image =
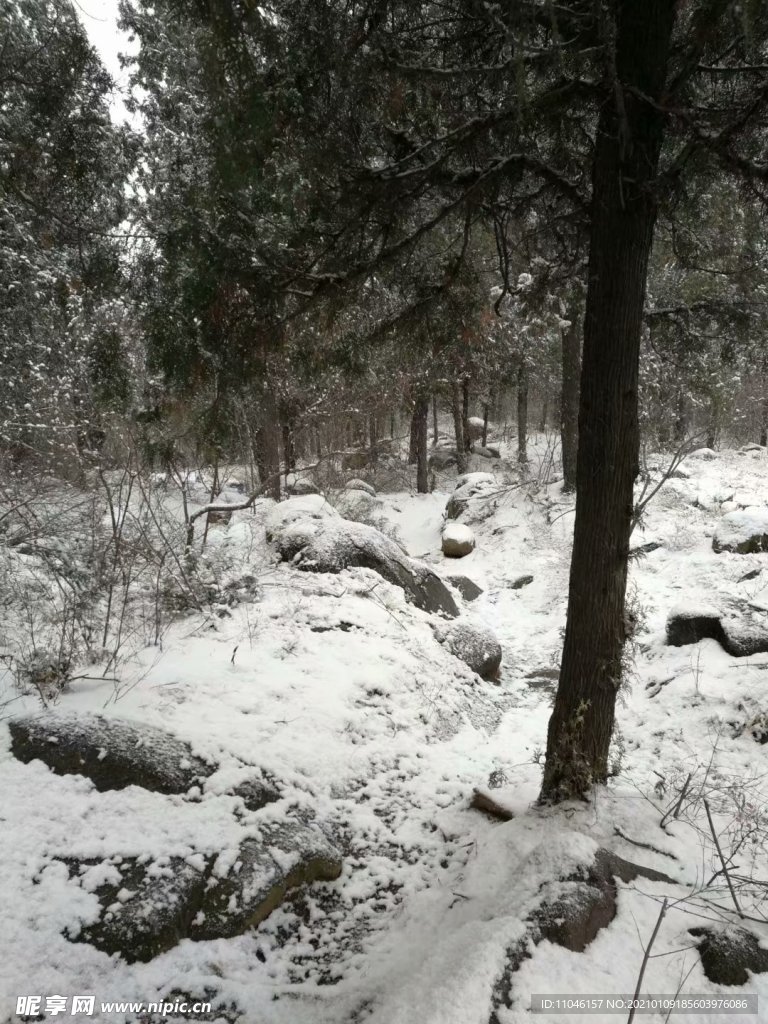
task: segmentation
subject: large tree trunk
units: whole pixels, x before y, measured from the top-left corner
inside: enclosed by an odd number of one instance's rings
[[[429,398],[427,394],[417,396],[413,417],[416,429],[416,437],[417,493],[428,493],[428,432]]]
[[[576,490],[576,468],[578,443],[579,391],[579,381],[581,365],[581,349],[579,324],[575,316],[569,327],[562,332],[561,368],[562,372],[561,393],[561,440],[563,475],[564,479],[563,488],[567,493]]]
[[[518,369],[517,380],[517,420],[518,442],[518,462],[522,465],[528,462],[527,449],[528,407],[528,369],[523,359]]]
[[[437,394],[432,394],[432,408],[433,430],[433,439],[432,443],[433,447],[437,446],[439,438],[438,415]]]
[[[580,406],[576,509],[565,640],[558,689],[550,722],[541,799],[547,802],[586,796],[594,784],[606,781],[617,691],[621,681],[625,626],[625,598],[634,483],[639,464],[638,369],[647,268],[657,214],[653,187],[663,132],[663,116],[655,105],[663,92],[676,0],[618,0],[615,63],[617,78],[600,112],[593,168],[593,199]]]
[[[461,389],[458,383],[454,382],[452,392],[452,410],[456,442],[457,462],[457,470],[460,475],[466,473],[467,469],[467,455],[465,443],[465,437],[462,413],[462,404]]]

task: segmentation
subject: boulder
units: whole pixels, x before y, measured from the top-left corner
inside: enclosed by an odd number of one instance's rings
[[[750,974],[768,972],[768,948],[761,946],[758,937],[748,930],[738,927],[730,927],[721,930],[707,927],[697,927],[689,930],[690,934],[699,939],[698,950],[704,972],[708,979],[715,984],[733,986],[744,986],[750,979]]]
[[[467,429],[470,441],[476,441],[482,438],[484,428],[485,424],[483,419],[479,417],[469,417],[467,421]]]
[[[489,459],[500,459],[501,455],[499,449],[489,446],[485,446],[474,444],[471,449],[472,453],[478,456]]]
[[[328,518],[341,518],[337,510],[320,494],[313,494],[302,496],[292,497],[275,505],[270,511],[266,518],[265,527],[267,540],[271,541],[294,522],[304,522],[310,520],[320,520]]]
[[[166,794],[184,793],[212,774],[215,767],[193,754],[189,746],[165,730],[89,713],[47,713],[16,718],[9,723],[12,753],[24,763],[40,759],[57,774],[79,774],[88,777],[99,791],[121,789],[131,785]]]
[[[758,553],[768,551],[768,506],[753,506],[745,509],[730,512],[721,519],[715,531],[712,546],[716,553],[728,552],[743,554]]]
[[[456,520],[469,511],[472,505],[482,506],[494,496],[498,489],[496,478],[490,473],[476,472],[462,475],[458,478],[455,489],[448,501],[445,512],[446,520]],[[488,511],[493,511],[489,506]]]
[[[288,495],[293,496],[301,496],[319,493],[319,489],[312,481],[304,478],[289,479],[286,488]]]
[[[341,855],[318,828],[297,823],[263,826],[260,839],[248,838],[241,844],[237,859],[220,878],[217,874],[215,865],[209,879],[204,899],[189,932],[190,938],[203,940],[235,936],[263,921],[283,900],[288,890],[299,885],[320,880],[329,881],[338,878],[342,871]]]
[[[445,527],[442,534],[442,552],[446,557],[461,558],[471,553],[475,547],[475,535],[469,527],[461,523],[449,522]]]
[[[768,634],[763,630],[756,629],[753,623],[740,624],[732,622],[724,623],[721,614],[713,609],[700,609],[678,611],[670,613],[666,626],[667,643],[672,646],[683,646],[697,643],[703,639],[715,639],[732,657],[745,657],[760,653],[768,652]]]
[[[502,660],[502,649],[498,639],[493,631],[481,622],[462,618],[443,631],[438,637],[451,653],[484,679],[495,679],[498,675]]]
[[[704,639],[714,639],[725,648],[727,642],[721,620],[720,612],[715,609],[707,608],[694,608],[674,611],[668,616],[666,627],[666,639],[668,645],[677,647],[695,644]]]
[[[463,575],[451,575],[446,578],[451,586],[457,589],[465,601],[472,602],[484,592],[474,581]]]
[[[187,936],[204,897],[207,871],[194,867],[178,856],[155,862],[140,863],[134,858],[117,858],[113,865],[97,866],[92,861],[75,865],[74,872],[80,884],[87,884],[89,869],[105,873],[109,879],[94,889],[101,906],[99,920],[83,927],[73,939],[78,942],[85,942],[110,955],[118,954],[129,963],[146,962],[170,949]]]
[[[372,485],[365,481],[358,478],[353,478],[345,483],[345,489],[349,491],[359,491],[364,492],[371,496],[376,496],[376,490]]]
[[[185,939],[204,940],[233,937],[262,922],[283,900],[289,890],[307,882],[336,880],[342,869],[341,854],[316,826],[291,822],[262,826],[260,837],[243,840],[235,860],[218,872],[219,860],[200,858],[196,865],[176,856],[146,863],[133,858],[117,858],[103,865],[93,861],[70,863],[70,876],[96,894],[101,908],[98,920],[83,927],[73,940],[90,944],[111,955],[117,953],[127,962],[148,961]],[[92,888],[88,877],[97,871],[97,884]]]
[[[342,467],[345,471],[348,470],[358,471],[364,469],[370,464],[371,456],[367,450],[360,451],[349,451],[342,453]]]
[[[756,443],[750,443],[743,446],[740,451],[747,453],[755,452],[760,453],[765,452],[766,449],[761,445]]]
[[[428,467],[433,470],[440,471],[448,468],[457,464],[458,458],[456,448],[451,449],[435,448],[430,454],[428,458]]]
[[[346,568],[359,567],[373,570],[389,582],[403,589],[408,600],[424,611],[452,616],[458,615],[458,607],[448,588],[432,570],[422,563],[407,556],[399,545],[374,527],[333,517],[321,517],[290,522],[278,530],[273,527],[268,535],[275,544],[279,557],[305,571],[337,573]]]
[[[12,753],[24,764],[39,759],[57,774],[78,774],[89,778],[98,791],[119,790],[131,785],[166,794],[183,794],[194,786],[202,786],[216,771],[216,766],[193,754],[189,745],[165,730],[90,713],[54,713],[18,717],[9,722]],[[274,781],[259,774],[243,780],[230,792],[242,799],[249,810],[257,810],[279,799],[280,793]]]

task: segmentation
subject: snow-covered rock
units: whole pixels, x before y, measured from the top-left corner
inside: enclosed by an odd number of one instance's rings
[[[471,602],[483,594],[483,589],[468,577],[463,575],[452,574],[446,577],[451,586],[455,587],[459,592],[465,601]]]
[[[183,937],[205,940],[234,937],[263,921],[282,901],[288,889],[318,880],[331,881],[341,874],[341,854],[316,826],[292,822],[278,825],[268,823],[261,828],[259,838],[248,838],[241,844],[236,857],[202,858],[197,864],[176,856],[148,863],[132,858],[117,857],[113,863],[78,862],[73,876],[74,884],[89,884],[89,871],[99,870],[101,884],[95,888],[102,909],[96,922],[85,926],[75,938],[109,954],[118,953],[127,963],[146,962],[175,946]]]
[[[278,529],[272,528],[271,537],[283,561],[290,561],[300,569],[317,572],[337,572],[350,567],[361,567],[373,570],[389,582],[403,589],[408,599],[417,607],[428,612],[458,616],[458,608],[448,588],[432,570],[422,563],[408,557],[397,543],[373,527],[364,524],[331,517],[320,517],[305,519],[293,519]]]
[[[753,506],[745,509],[730,512],[723,517],[717,526],[713,538],[713,550],[718,553],[727,552],[746,554],[768,551],[768,506]]]
[[[287,479],[286,487],[287,493],[291,496],[301,496],[320,493],[318,487],[310,480],[304,477],[298,477],[293,475]]]
[[[376,490],[370,483],[358,478],[354,478],[347,481],[344,486],[347,491],[359,491],[364,492],[371,496],[376,496]]]
[[[327,518],[340,518],[339,512],[320,494],[312,494],[293,497],[281,502],[271,509],[266,518],[265,525],[267,539],[271,541],[287,527],[296,521],[319,520]]]
[[[434,469],[440,471],[457,464],[457,452],[455,447],[453,448],[437,448],[433,449],[428,458],[428,465],[430,469]]]
[[[475,535],[471,528],[463,524],[455,522],[448,522],[443,530],[442,535],[442,552],[446,557],[459,558],[466,556],[474,550],[476,543]]]
[[[493,474],[481,472],[473,472],[462,475],[458,479],[455,488],[447,504],[445,513],[446,519],[455,520],[468,511],[471,503],[481,504],[493,496],[498,489],[498,484]]]
[[[479,417],[469,417],[467,424],[469,437],[472,442],[482,438],[484,427],[484,420]]]
[[[471,449],[473,454],[489,459],[500,459],[500,450],[491,446],[483,446],[478,444],[474,444]]]
[[[502,648],[494,631],[477,619],[462,618],[438,633],[438,637],[453,655],[458,658],[484,679],[492,679],[496,677],[500,668],[502,659]]]

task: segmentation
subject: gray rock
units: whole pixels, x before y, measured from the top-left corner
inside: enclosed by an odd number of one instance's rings
[[[494,632],[482,623],[461,619],[444,630],[440,638],[451,653],[484,679],[494,679],[498,674],[502,659],[502,648]]]
[[[697,944],[703,970],[708,979],[716,984],[734,986],[743,986],[749,981],[750,973],[768,973],[768,950],[760,945],[757,936],[743,928],[733,927],[720,930],[704,927],[689,929],[691,935],[702,940]]]
[[[500,450],[491,446],[484,446],[476,444],[471,449],[472,453],[481,457],[489,459],[500,459]]]
[[[199,784],[214,771],[215,767],[193,754],[189,745],[163,730],[147,725],[139,725],[94,714],[48,713],[17,718],[9,723],[13,754],[24,763],[39,759],[58,774],[78,774],[89,777],[99,791],[119,789],[134,785],[165,794],[182,793]]]
[[[430,454],[428,458],[428,468],[439,471],[446,469],[457,464],[457,453],[456,449],[446,449],[436,448]]]
[[[452,558],[459,558],[467,556],[475,549],[476,541],[472,530],[463,524],[449,522],[444,529],[441,540],[441,548],[444,556]]]
[[[510,588],[514,590],[522,589],[532,583],[534,578],[532,575],[523,575],[518,577],[510,584]]]
[[[96,893],[102,908],[98,922],[83,927],[73,940],[87,943],[110,955],[117,953],[129,963],[146,962],[171,948],[188,935],[204,895],[207,872],[196,869],[181,858],[173,857],[162,863],[140,863],[134,858],[126,858],[114,866],[121,876],[119,881],[97,887]],[[90,866],[92,861],[75,866],[75,873]]]
[[[113,866],[121,876],[95,889],[102,909],[98,922],[83,927],[73,940],[88,943],[110,955],[117,953],[127,962],[148,961],[185,939],[202,940],[233,937],[262,922],[282,901],[289,890],[302,884],[337,878],[342,870],[341,855],[317,827],[293,822],[263,827],[260,838],[247,838],[241,845],[237,861],[223,877],[218,877],[215,863],[208,858],[202,870],[177,857],[154,863],[141,863],[134,858],[117,859]],[[71,875],[79,879],[94,861],[69,864]]]
[[[471,602],[478,598],[484,591],[474,581],[463,575],[452,575],[447,577],[448,583],[457,589],[465,601]]]
[[[483,419],[479,417],[469,417],[467,423],[468,434],[470,441],[476,441],[482,438],[484,428],[485,424]]]
[[[768,551],[768,507],[751,507],[727,513],[719,522],[714,533],[712,547],[716,553],[727,552],[741,554],[761,553]]]
[[[756,630],[753,623],[740,624],[730,622],[726,625],[722,620],[720,613],[714,610],[674,612],[668,618],[666,626],[667,643],[671,646],[684,646],[697,643],[703,639],[712,639],[717,641],[725,651],[734,657],[745,657],[760,653],[768,652],[768,633]]]
[[[301,496],[311,494],[319,494],[319,489],[312,481],[303,478],[299,478],[290,482],[286,488],[287,492],[290,496]]]
[[[272,528],[271,535],[281,559],[292,562],[299,570],[336,573],[348,567],[361,567],[373,570],[389,582],[403,589],[408,599],[417,607],[428,612],[456,616],[460,612],[450,591],[438,576],[424,564],[407,556],[397,543],[373,527],[365,524],[329,517],[292,522],[284,528]]]
[[[223,878],[217,878],[215,869],[210,876],[203,902],[189,932],[192,939],[225,938],[240,934],[264,920],[283,900],[288,890],[299,885],[321,880],[330,881],[338,878],[342,870],[341,855],[318,828],[297,823],[264,826],[260,840],[247,839],[241,845],[237,862]]]
[[[498,490],[498,483],[491,473],[477,472],[465,474],[458,478],[455,490],[450,497],[446,506],[445,517],[449,520],[456,520],[466,514],[472,508],[479,518],[489,515],[494,510],[494,506],[490,500]]]

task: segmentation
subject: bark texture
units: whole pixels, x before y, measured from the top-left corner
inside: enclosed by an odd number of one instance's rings
[[[592,216],[580,404],[576,511],[565,641],[558,690],[549,726],[546,762],[541,797],[546,803],[585,796],[594,784],[606,781],[617,691],[621,681],[625,628],[625,597],[634,482],[639,464],[638,387],[639,351],[648,262],[656,218],[654,184],[665,123],[656,103],[663,96],[676,0],[619,0],[614,4],[616,81],[607,82],[607,97],[599,116],[593,171]]]
[[[563,474],[564,478],[563,490],[567,492],[575,491],[576,487],[578,438],[579,398],[579,385],[581,365],[581,348],[580,325],[576,318],[562,334],[561,369],[562,374],[561,391],[561,439]]]

